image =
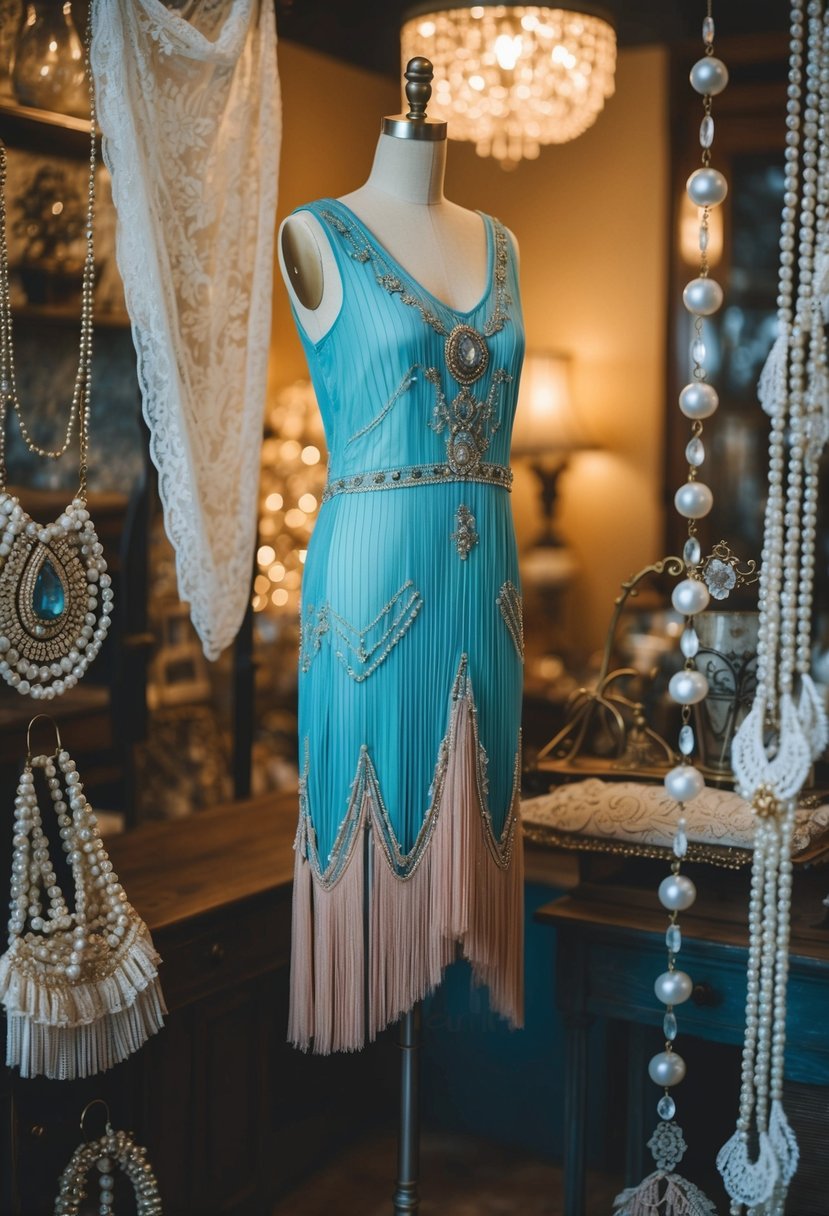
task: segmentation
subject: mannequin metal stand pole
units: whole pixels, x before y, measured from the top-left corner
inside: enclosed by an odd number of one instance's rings
[[[419,1002],[404,1015],[399,1024],[399,1045],[401,1053],[400,1123],[398,1153],[398,1176],[393,1209],[394,1216],[408,1216],[419,1211],[419,1153],[420,1143],[419,1080],[419,1061],[421,1037],[421,1006]]]
[[[373,875],[374,844],[370,817],[367,816],[364,831],[364,889],[363,912],[364,956],[364,1042],[367,1046],[371,1040],[371,983],[370,979],[371,937],[371,914]]]
[[[398,1175],[393,1201],[393,1216],[415,1216],[419,1211],[419,1142],[420,1138],[419,1085],[419,1062],[421,1035],[421,1005],[418,1001],[399,1021],[398,1040],[401,1053],[399,1141],[398,1146]],[[370,982],[371,910],[374,845],[371,823],[367,819],[363,842],[365,870],[363,912],[364,956],[364,1007],[366,1044],[371,1040],[371,987]]]

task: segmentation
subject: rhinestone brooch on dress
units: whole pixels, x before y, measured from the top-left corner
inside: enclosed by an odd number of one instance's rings
[[[470,326],[458,323],[450,332],[445,343],[445,359],[450,372],[457,382],[464,385],[472,384],[484,374],[489,363],[489,352],[484,338]]]

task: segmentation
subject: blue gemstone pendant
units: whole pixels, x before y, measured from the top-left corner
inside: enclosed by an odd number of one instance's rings
[[[35,523],[20,506],[18,498],[0,490],[0,535],[4,552],[0,554],[0,679],[19,693],[35,700],[52,700],[76,685],[100,650],[110,625],[113,600],[111,578],[84,498],[75,498],[55,522],[44,526]]]
[[[35,615],[41,620],[47,622],[53,622],[59,619],[65,611],[66,605],[66,597],[63,584],[51,561],[46,557],[36,578],[33,593],[32,608]]]

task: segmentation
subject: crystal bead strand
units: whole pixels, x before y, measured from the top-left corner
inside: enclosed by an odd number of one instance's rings
[[[717,411],[719,395],[708,381],[705,366],[704,319],[722,307],[723,289],[710,275],[708,253],[711,209],[724,201],[728,189],[725,177],[710,165],[714,138],[713,99],[728,85],[728,69],[714,54],[715,30],[710,0],[701,30],[705,55],[691,68],[690,82],[703,99],[703,115],[700,127],[701,166],[689,176],[686,187],[690,201],[700,209],[699,274],[683,290],[683,303],[693,318],[694,337],[691,344],[692,380],[680,392],[679,408],[691,423],[691,435],[685,450],[688,467],[687,479],[674,496],[676,510],[687,522],[687,537],[683,551],[686,575],[673,590],[672,605],[685,619],[680,645],[686,663],[671,679],[668,692],[681,707],[681,726],[678,743],[682,761],[665,775],[665,790],[679,805],[671,871],[660,883],[658,897],[669,916],[666,930],[667,968],[654,981],[655,996],[666,1006],[663,1018],[664,1049],[652,1057],[647,1068],[652,1081],[665,1090],[657,1103],[658,1124],[648,1144],[657,1169],[641,1183],[617,1196],[616,1216],[630,1216],[657,1209],[666,1216],[716,1216],[712,1202],[692,1183],[674,1173],[687,1148],[681,1130],[674,1120],[677,1105],[671,1090],[685,1078],[685,1060],[673,1048],[679,1030],[675,1008],[691,998],[693,979],[676,965],[683,942],[679,914],[694,905],[696,886],[680,869],[688,847],[685,805],[700,795],[706,784],[693,759],[697,747],[691,720],[692,706],[701,702],[708,693],[707,680],[694,664],[700,646],[694,618],[708,607],[710,593],[703,579],[697,521],[709,513],[714,502],[710,488],[697,478],[704,461],[703,422]]]
[[[678,742],[683,761],[665,776],[665,790],[679,804],[680,812],[674,837],[672,873],[660,886],[659,897],[671,916],[665,938],[668,949],[668,971],[657,980],[656,991],[660,1000],[673,991],[676,999],[666,1002],[665,1029],[665,1054],[671,1053],[678,1026],[673,1006],[689,998],[693,984],[685,972],[675,970],[675,956],[682,944],[678,915],[693,904],[696,894],[693,882],[679,872],[687,849],[687,826],[683,807],[704,790],[704,778],[693,760],[696,744],[690,708],[704,699],[708,690],[706,678],[694,665],[700,644],[693,620],[709,606],[709,592],[701,577],[701,551],[697,533],[697,520],[708,514],[712,506],[712,491],[696,477],[706,457],[702,437],[704,419],[713,415],[719,405],[716,390],[708,381],[705,365],[704,318],[713,315],[722,305],[723,293],[718,283],[711,278],[708,255],[711,209],[724,201],[728,189],[725,177],[711,165],[714,138],[713,99],[728,85],[726,66],[714,54],[715,29],[710,4],[702,28],[704,55],[693,67],[690,74],[691,85],[703,97],[703,116],[700,127],[701,167],[691,174],[685,186],[690,200],[700,209],[699,276],[686,285],[683,295],[684,306],[693,315],[694,338],[691,345],[692,381],[680,392],[680,409],[691,422],[691,437],[687,446],[688,474],[686,483],[676,492],[674,505],[687,522],[687,538],[683,551],[687,576],[673,589],[672,604],[686,618],[680,644],[685,666],[670,681],[670,694],[681,706],[682,723]],[[657,1108],[661,1118],[672,1118],[676,1104],[667,1089]],[[665,976],[675,976],[673,983],[665,984]]]

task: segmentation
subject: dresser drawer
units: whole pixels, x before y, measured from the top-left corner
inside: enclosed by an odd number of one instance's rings
[[[623,1021],[660,1026],[664,1009],[654,993],[654,981],[666,967],[667,953],[661,936],[650,934],[629,935],[606,933],[583,935],[577,933],[569,951],[565,945],[557,982],[566,983],[566,967],[573,946],[583,952],[587,1009],[593,1013]],[[681,1033],[722,1043],[742,1044],[744,1034],[747,953],[744,949],[686,938],[676,964],[690,975],[695,987],[691,999],[676,1008]],[[829,1043],[824,1032],[828,982],[806,960],[792,959],[790,965],[787,1011],[788,1040],[786,1060],[786,1078],[817,1084],[829,1084]]]
[[[608,942],[592,942],[588,947],[588,1003],[590,1008],[607,1016],[629,1020],[660,1022],[664,1008],[657,1000],[654,990],[654,981],[667,965],[667,951],[655,938],[652,942],[640,939],[635,947]],[[685,1032],[724,1041],[737,1041],[742,1037],[746,990],[744,961],[736,958],[731,962],[712,956],[712,951],[693,947],[693,943],[686,942],[677,958],[677,968],[687,971],[694,983],[694,995],[677,1010]]]
[[[289,891],[277,898],[271,892],[267,898],[229,906],[215,913],[156,934],[155,943],[163,961],[160,972],[163,989],[169,1011],[174,1010],[216,992],[233,988],[249,979],[287,965],[290,947],[291,900]]]

